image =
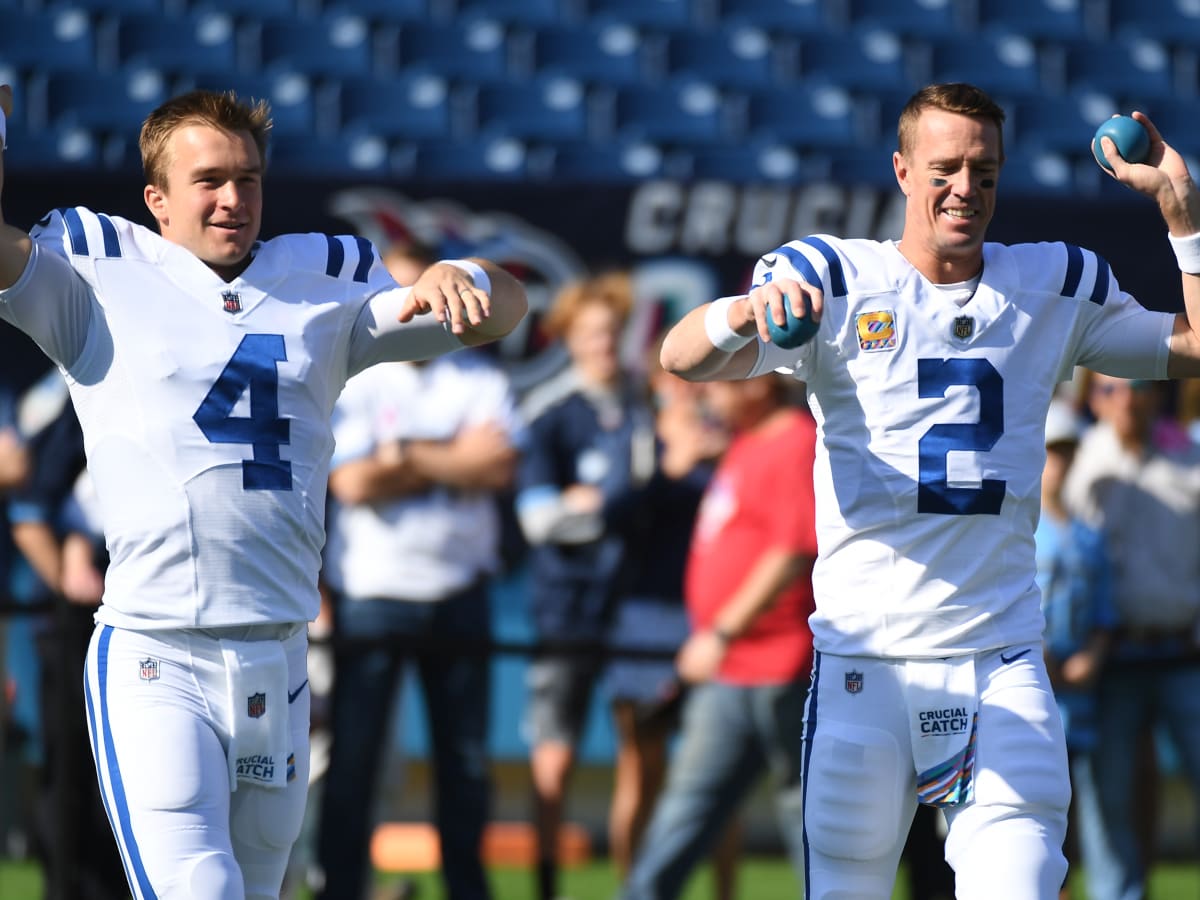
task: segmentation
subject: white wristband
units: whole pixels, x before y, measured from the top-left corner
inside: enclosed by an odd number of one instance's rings
[[[748,337],[740,334],[728,325],[728,309],[735,302],[745,298],[741,297],[724,297],[711,301],[705,313],[705,329],[707,337],[716,349],[732,354],[755,339],[753,334]]]
[[[6,116],[2,108],[0,111],[0,151],[6,149]]]
[[[476,288],[482,290],[490,296],[491,294],[491,285],[490,278],[485,270],[475,262],[463,259],[455,259],[453,260],[443,260],[443,262],[457,267],[466,272],[471,276]]]
[[[1173,249],[1181,272],[1191,274],[1200,274],[1200,232],[1182,237],[1176,237],[1168,233],[1168,238]]]

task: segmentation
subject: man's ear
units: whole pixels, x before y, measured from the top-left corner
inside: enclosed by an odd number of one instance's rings
[[[908,164],[901,152],[897,150],[893,154],[893,161],[894,173],[903,193],[908,194],[906,183],[908,172]]]
[[[166,197],[166,193],[160,188],[149,184],[144,187],[144,202],[155,219],[161,226],[167,218]]]

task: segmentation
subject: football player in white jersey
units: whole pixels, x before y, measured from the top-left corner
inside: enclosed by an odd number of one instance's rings
[[[1185,313],[1149,312],[1120,290],[1106,262],[1093,252],[1061,243],[1003,245],[984,241],[1004,163],[1001,108],[973,85],[927,86],[912,97],[900,116],[894,174],[908,202],[900,242],[809,236],[770,251],[758,262],[749,295],[722,298],[689,313],[668,335],[661,354],[664,367],[691,380],[738,379],[782,369],[806,383],[820,435],[815,473],[819,550],[814,576],[816,611],[811,621],[817,653],[805,729],[805,817],[807,898],[890,898],[901,848],[918,802],[942,806],[949,821],[946,857],[955,870],[958,898],[1056,898],[1067,870],[1062,848],[1070,789],[1062,729],[1040,651],[1042,630],[1034,551],[1045,418],[1054,388],[1079,365],[1127,377],[1160,378],[1200,375],[1200,203],[1184,162],[1143,115],[1152,146],[1142,165],[1124,162],[1110,141],[1103,146],[1119,181],[1157,200],[1181,265]],[[815,335],[791,350],[772,340],[770,323],[785,325],[785,306],[798,318],[819,323]]]
[[[269,109],[226,94],[196,92],[169,100],[148,117],[141,131],[146,203],[159,231],[80,207],[51,211],[29,234],[0,223],[0,316],[29,334],[66,375],[82,429],[112,564],[87,661],[87,713],[101,789],[135,898],[277,898],[290,849],[301,825],[308,772],[309,697],[306,688],[306,622],[315,617],[333,405],[349,376],[378,361],[425,358],[500,337],[526,312],[525,292],[514,278],[482,259],[433,264],[411,289],[397,286],[368,241],[353,236],[289,235],[259,242]],[[0,142],[13,93],[0,85]]]

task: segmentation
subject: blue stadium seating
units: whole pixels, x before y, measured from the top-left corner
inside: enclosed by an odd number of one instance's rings
[[[193,11],[203,11],[220,12],[234,17],[239,20],[259,20],[269,18],[291,19],[307,11],[301,2],[295,0],[195,0],[187,7]],[[132,0],[121,0],[121,2],[132,2]],[[98,0],[99,3],[107,0]]]
[[[445,16],[434,9],[446,5],[438,0],[326,0],[319,10],[325,15],[348,14],[363,16],[377,24],[385,23],[398,24],[413,21],[422,21]],[[255,0],[244,0],[251,3]]]
[[[530,34],[532,68],[536,73],[564,75],[595,83],[611,85],[640,83],[646,76],[646,64],[643,39],[637,27],[622,23],[599,24],[585,23],[577,26],[540,27]]]
[[[899,187],[895,175],[892,157],[896,143],[893,128],[891,137],[886,141],[881,141],[871,145],[839,149],[828,155],[830,179],[836,183],[854,187],[866,187],[889,192],[899,192]]]
[[[810,180],[813,165],[800,153],[792,147],[771,141],[754,141],[686,148],[690,180],[717,180],[735,183],[766,183],[770,182],[795,183]]]
[[[1067,90],[1092,90],[1106,92],[1118,98],[1135,98],[1144,101],[1156,98],[1170,99],[1177,93],[1171,51],[1162,43],[1148,37],[1124,34],[1101,41],[1079,41],[1064,45],[1065,55],[1065,86]]]
[[[340,121],[344,127],[372,132],[388,138],[448,138],[452,136],[450,86],[439,76],[423,73],[413,73],[383,78],[364,77],[342,79],[338,86]]]
[[[930,81],[938,82],[961,81],[970,82],[997,96],[1013,97],[1041,94],[1046,90],[1041,57],[1038,46],[1023,34],[993,29],[983,34],[959,36],[930,41]]]
[[[53,72],[39,78],[42,84],[36,88],[31,81],[30,93],[44,92],[45,120],[49,123],[62,126],[73,125],[97,131],[135,138],[145,117],[168,98],[168,83],[166,78],[157,70],[130,68],[111,73],[89,72]]]
[[[385,138],[363,131],[349,130],[335,135],[323,137],[290,137],[275,142],[269,152],[270,167],[273,172],[328,178],[368,175],[383,176],[391,174],[390,148]]]
[[[833,3],[829,0],[717,0],[717,16],[721,22],[732,25],[751,25],[767,29],[772,34],[804,35],[809,34],[833,34],[837,17],[832,9]]]
[[[75,126],[51,126],[33,132],[10,130],[8,147],[4,154],[5,166],[24,172],[64,169],[97,169],[102,165],[101,142],[98,136],[86,129]]]
[[[732,26],[725,28],[699,30],[691,29],[675,31],[666,38],[666,64],[668,77],[687,76],[713,83],[720,87],[764,87],[775,81],[779,68],[774,45],[767,30],[754,26]]]
[[[171,17],[138,14],[122,16],[112,24],[113,33],[108,37],[113,41],[114,63],[122,67],[151,67],[170,74],[193,73],[230,73],[243,68],[238,51],[234,18],[226,13],[202,12]]]
[[[300,71],[316,77],[328,78],[365,76],[373,72],[371,29],[367,19],[359,15],[341,12],[332,12],[315,19],[265,19],[257,26],[260,67],[265,70]]]
[[[475,94],[477,126],[481,133],[541,140],[575,140],[588,138],[588,105],[585,87],[579,81],[561,76],[544,76],[528,82],[485,83],[478,87]]]
[[[603,143],[592,141],[555,144],[552,149],[552,166],[550,174],[556,182],[573,183],[622,184],[658,177],[664,172],[665,154],[661,147],[651,142],[619,139]]]
[[[0,62],[15,69],[27,72],[31,70],[62,70],[91,71],[97,66],[96,39],[90,18],[82,10],[69,9],[56,11],[34,12],[5,12],[0,35]]]
[[[810,148],[856,147],[864,137],[864,126],[859,108],[852,94],[839,87],[824,85],[796,85],[753,92],[749,95],[748,114],[748,128],[752,136],[770,139]]]
[[[314,83],[306,75],[294,72],[279,72],[272,74],[199,75],[190,80],[189,87],[218,91],[233,90],[242,98],[262,99],[270,103],[273,125],[271,138],[311,136],[325,129],[319,127]]]
[[[597,22],[618,21],[659,28],[669,28],[686,27],[693,24],[693,0],[583,0],[587,16]]]
[[[1018,150],[1007,155],[1000,177],[1001,188],[1006,196],[1044,196],[1051,195],[1076,196],[1080,191],[1076,176],[1081,160],[1078,154],[1073,156],[1066,153],[1043,151],[1023,152]]]
[[[1176,98],[1170,102],[1162,102],[1140,108],[1153,122],[1168,143],[1185,156],[1200,157],[1200,100],[1195,98],[1187,99]],[[1200,175],[1200,170],[1192,169],[1193,176]],[[1131,109],[1121,109],[1125,113],[1130,113]]]
[[[799,71],[804,82],[830,83],[854,90],[889,90],[913,81],[910,58],[899,35],[887,29],[870,27],[801,39],[799,53]]]
[[[724,99],[721,92],[709,83],[686,79],[662,84],[616,89],[615,106],[615,126],[617,133],[624,137],[651,141],[680,142],[718,141],[727,134]]]
[[[1011,108],[1008,125],[1013,136],[1007,143],[1014,153],[1019,150],[1034,151],[1054,151],[1072,154],[1088,153],[1094,131],[1100,123],[1119,111],[1115,100],[1110,96],[1092,91],[1079,91],[1065,94],[1018,100]]]
[[[416,171],[423,180],[442,181],[489,181],[522,178],[527,174],[527,150],[524,143],[514,138],[497,136],[473,139],[469,141],[425,142],[417,144],[414,162]]]
[[[1094,21],[1099,17],[1091,15],[1089,6],[1079,0],[978,0],[978,24],[984,30],[997,27],[1007,31],[1021,34],[1030,39],[1067,40],[1083,39],[1103,31],[1103,22]]]
[[[1192,0],[1108,0],[1109,24],[1114,34],[1131,33],[1154,36],[1166,42],[1184,43],[1200,51],[1200,6]]]
[[[924,38],[962,34],[970,26],[969,15],[962,0],[847,0],[848,19],[852,25],[883,27],[908,35]]]
[[[505,24],[546,25],[564,22],[570,19],[571,15],[569,0],[457,0],[457,14],[466,17],[484,17],[493,18]]]
[[[494,19],[481,18],[451,23],[415,22],[404,25],[400,28],[395,56],[391,63],[409,71],[418,70],[431,72],[450,78],[482,81],[503,79],[508,72],[508,46],[506,28]]]

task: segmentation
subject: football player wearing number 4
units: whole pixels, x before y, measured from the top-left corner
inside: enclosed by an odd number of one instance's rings
[[[226,94],[196,92],[172,99],[149,115],[141,131],[146,203],[159,231],[79,207],[51,211],[29,234],[0,223],[0,316],[29,334],[64,373],[80,420],[112,564],[87,661],[87,714],[101,790],[135,898],[278,898],[289,852],[301,825],[308,774],[308,708],[305,623],[315,616],[333,407],[348,377],[379,361],[425,358],[502,337],[527,309],[523,289],[511,276],[481,259],[432,265],[411,289],[397,286],[369,242],[352,236],[288,235],[258,242],[269,109]],[[0,143],[13,94],[0,85]]]
[[[1043,626],[1035,578],[1035,544],[1046,415],[1055,385],[1080,365],[1116,375],[1154,379],[1200,375],[1200,204],[1183,160],[1144,117],[1152,145],[1143,164],[1125,163],[1110,142],[1103,147],[1118,180],[1157,201],[1183,271],[1184,314],[1148,312],[1119,288],[1106,262],[1093,252],[1061,243],[1002,245],[985,241],[1004,162],[1001,107],[970,84],[942,84],[917,91],[900,114],[894,174],[908,202],[899,243],[812,236],[781,246],[759,261],[749,295],[719,299],[688,314],[665,339],[663,367],[692,380],[745,378],[780,369],[805,382],[819,431],[815,480],[819,555],[814,571],[814,678],[806,713],[804,791],[807,898],[889,898],[907,829],[919,802],[943,807],[950,825],[945,854],[956,873],[958,898],[1055,898],[1067,872],[1062,849],[1070,789],[1062,728],[1040,650]],[[768,320],[784,327],[784,303],[796,318],[820,321],[811,339],[790,350],[771,340]]]

